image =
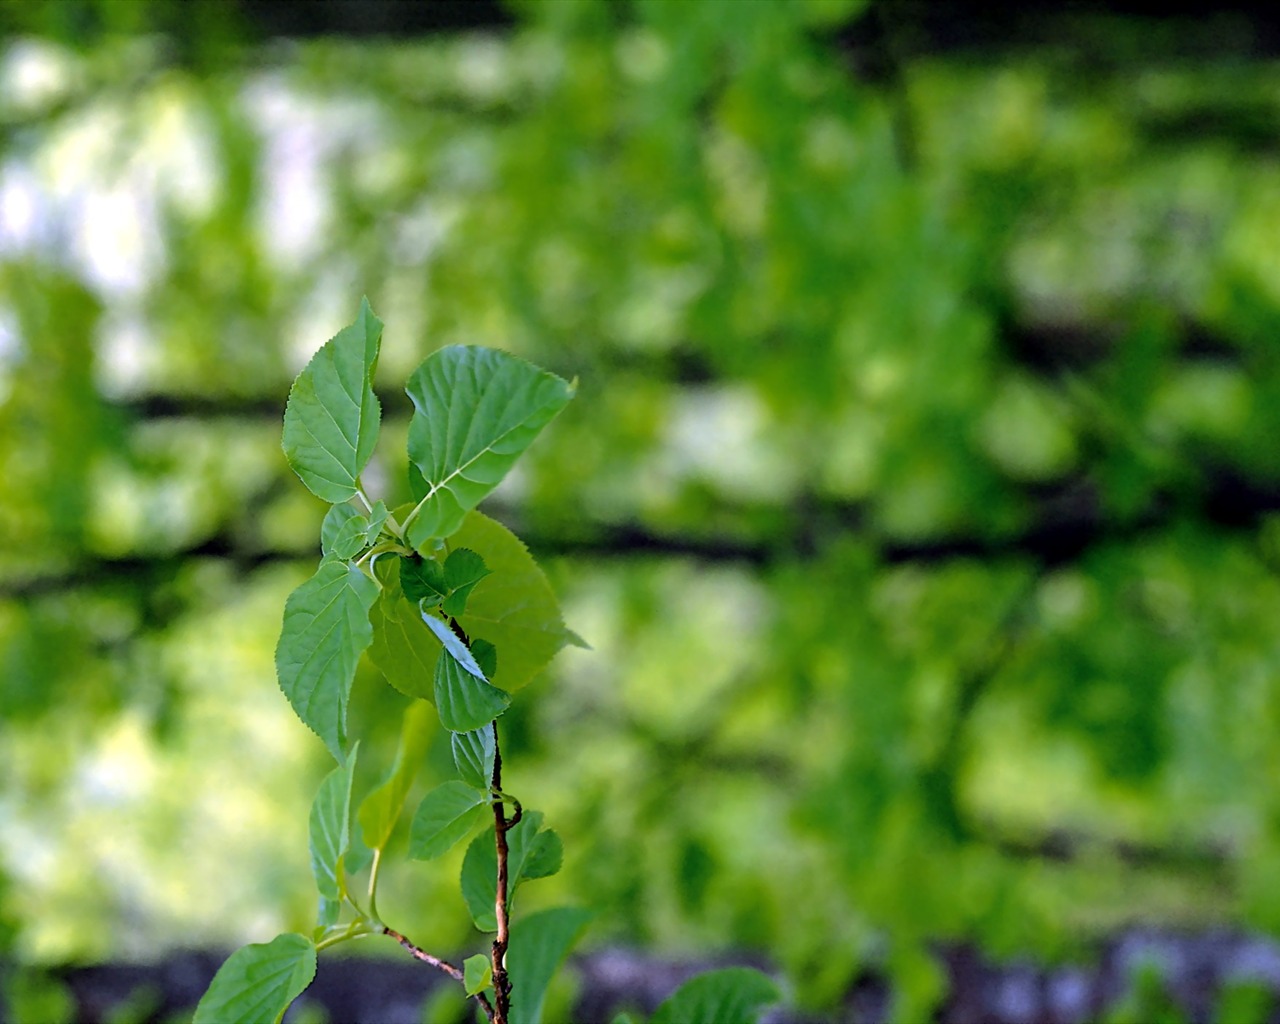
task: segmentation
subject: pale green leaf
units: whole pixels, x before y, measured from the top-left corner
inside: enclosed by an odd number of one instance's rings
[[[445,649],[460,666],[473,676],[487,681],[483,671],[464,641],[454,633],[448,624],[423,611],[422,616],[424,622]]]
[[[426,795],[413,818],[410,835],[409,854],[414,859],[431,859],[442,855],[464,838],[482,819],[490,807],[490,799],[487,794],[478,791],[459,781],[452,781],[443,784]]]
[[[492,643],[498,651],[498,667],[489,681],[511,693],[527,684],[569,640],[553,590],[523,543],[503,525],[478,512],[472,512],[450,540],[450,547],[471,549],[481,556],[490,572],[470,593],[465,613],[457,619],[474,644],[480,638]]]
[[[541,1024],[543,1003],[547,988],[555,972],[563,962],[592,916],[590,912],[577,908],[564,907],[545,910],[520,920],[513,925],[507,957],[507,967],[512,986],[511,1020],[526,1024]]]
[[[750,968],[734,967],[704,973],[689,980],[658,1007],[649,1024],[755,1024],[762,1009],[780,1000],[781,994],[775,983],[759,971]]]
[[[413,372],[406,389],[415,407],[408,434],[408,457],[421,473],[427,489],[408,525],[408,540],[421,552],[433,538],[450,537],[461,525],[465,515],[496,487],[521,453],[530,445],[540,431],[569,401],[574,391],[568,382],[504,352],[479,347],[451,346],[433,353]]]
[[[330,772],[323,780],[311,807],[309,823],[310,857],[317,888],[323,901],[340,902],[345,894],[343,862],[350,840],[350,815],[351,793],[358,748],[357,743],[343,765]],[[332,912],[325,913],[323,902],[321,917],[330,916]],[[330,925],[334,921],[321,921]]]
[[[266,1024],[279,1021],[291,1002],[309,986],[316,973],[316,947],[310,939],[294,933],[286,933],[278,936],[269,943],[248,945],[234,952],[221,966],[195,1010],[192,1024]]]
[[[400,816],[405,798],[425,758],[435,718],[429,705],[422,701],[413,701],[403,717],[400,741],[394,765],[387,779],[364,798],[358,812],[358,818],[362,827],[365,843],[371,848],[380,849],[385,846]]]
[[[315,575],[296,589],[286,601],[282,631],[275,656],[279,684],[301,720],[317,733],[338,761],[343,759],[346,713],[350,690],[360,655],[370,644],[373,636],[368,614],[379,594],[378,585],[361,571],[340,562],[324,561]]]
[[[475,673],[469,671],[449,653],[437,660],[434,690],[435,703],[442,725],[453,732],[469,732],[488,724],[504,712],[510,703],[510,695],[484,681],[477,666]]]
[[[332,503],[345,502],[357,493],[357,479],[374,451],[379,431],[381,409],[372,389],[372,377],[377,361],[383,325],[364,299],[355,322],[344,328],[312,357],[291,388],[284,418],[283,449],[291,467],[313,494]]]
[[[464,988],[468,996],[473,996],[489,988],[492,983],[492,963],[489,957],[481,954],[470,956],[464,960]]]

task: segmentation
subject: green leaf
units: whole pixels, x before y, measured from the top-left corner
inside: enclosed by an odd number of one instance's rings
[[[301,720],[317,733],[337,760],[342,763],[347,703],[360,655],[373,641],[369,613],[380,592],[377,584],[362,572],[341,562],[323,562],[316,574],[294,591],[286,601],[282,631],[275,656],[279,684]]]
[[[494,830],[489,828],[474,837],[464,856],[460,877],[460,886],[462,894],[476,928],[483,932],[496,931],[496,872],[497,862]]]
[[[284,417],[283,448],[290,466],[308,488],[320,498],[333,503],[346,502],[357,493],[357,479],[374,451],[380,426],[380,407],[372,388],[372,377],[376,366],[383,325],[364,298],[356,320],[324,345],[313,357],[292,385]]]
[[[478,347],[450,346],[433,353],[413,372],[406,389],[415,407],[408,434],[408,456],[421,473],[427,489],[408,525],[407,538],[420,551],[431,539],[451,536],[461,525],[465,515],[496,487],[521,453],[530,445],[540,431],[571,399],[574,388],[563,379],[504,352]]]
[[[420,605],[423,600],[427,601],[429,607],[439,603],[447,593],[444,569],[435,559],[416,555],[402,558],[400,564],[400,585],[405,598],[416,605]]]
[[[401,574],[399,566],[404,560],[395,556],[379,558],[375,572],[382,585],[382,594],[370,613],[372,640],[370,658],[393,687],[406,695],[434,702],[434,679],[441,648],[433,633],[427,629],[416,606],[405,599],[401,586]]]
[[[541,1024],[543,1003],[550,980],[577,940],[592,915],[583,909],[564,907],[542,911],[521,920],[512,928],[507,960],[508,971],[512,986],[511,1020],[526,1024]]]
[[[510,695],[488,683],[481,676],[468,672],[450,653],[437,660],[434,693],[436,706],[442,725],[454,732],[470,732],[488,724],[504,712],[510,703]]]
[[[468,996],[473,996],[489,988],[492,983],[492,963],[489,957],[478,954],[464,959],[464,988]]]
[[[353,558],[366,547],[366,536],[368,529],[368,520],[363,516],[358,514],[345,522],[333,539],[332,549],[327,556],[343,561]]]
[[[558,871],[563,854],[561,841],[554,831],[539,831],[544,816],[539,811],[525,811],[519,824],[508,831],[508,909],[519,885],[525,880],[546,877]],[[461,890],[476,927],[482,931],[496,931],[496,881],[497,859],[494,830],[489,828],[475,837],[465,853],[460,879]]]
[[[357,743],[343,765],[330,772],[323,780],[311,807],[309,825],[311,866],[322,901],[321,917],[331,916],[333,912],[324,910],[325,904],[338,903],[345,897],[345,882],[343,870],[343,859],[350,843],[350,815],[351,793],[358,748]],[[322,921],[324,925],[335,921]]]
[[[546,830],[538,833],[525,858],[520,879],[534,879],[552,876],[560,870],[563,860],[563,845],[558,833],[553,830]]]
[[[411,826],[409,856],[415,859],[432,859],[442,855],[467,835],[484,816],[490,805],[490,797],[459,781],[451,781],[441,785],[426,795],[416,812]]]
[[[401,586],[407,600],[419,603],[420,607],[431,608],[443,602],[443,614],[456,618],[465,610],[467,598],[475,585],[489,573],[481,557],[473,551],[461,549],[450,553],[443,566],[433,558],[425,558],[417,555],[403,559],[401,563]]]
[[[487,680],[509,693],[526,684],[573,636],[563,625],[553,590],[523,544],[504,526],[478,512],[472,512],[450,542],[478,553],[492,573],[476,585],[458,622],[472,640],[472,658]],[[391,684],[402,693],[435,701],[434,680],[440,644],[433,640],[415,606],[405,599],[400,579],[402,558],[379,558],[376,573],[383,586],[383,595],[371,616],[375,628],[371,658]],[[501,656],[492,672],[480,662],[481,640],[496,647]],[[440,640],[453,644],[452,633]],[[448,628],[436,620],[440,633]]]
[[[491,784],[496,746],[492,729],[487,726],[465,732],[452,732],[451,744],[454,761],[462,781],[478,789],[487,790]]]
[[[380,501],[375,502],[368,516],[368,526],[365,539],[366,545],[372,545],[380,534],[382,527],[389,515],[388,509],[384,502]]]
[[[354,507],[348,503],[344,502],[331,506],[321,525],[321,545],[323,557],[351,558],[351,555],[334,555],[335,542],[340,534],[344,534],[344,527],[353,520],[363,519]]]
[[[491,573],[477,584],[468,600],[465,613],[457,619],[474,644],[481,638],[495,645],[500,656],[497,671],[488,677],[492,683],[511,693],[520,688],[542,669],[569,640],[553,590],[523,543],[501,524],[478,512],[472,512],[449,542],[452,547],[464,547],[479,553]]]
[[[192,1024],[258,1024],[280,1021],[289,1004],[308,987],[316,973],[316,947],[310,939],[294,933],[286,933],[278,936],[269,943],[248,945],[234,952],[221,966],[195,1010]]]
[[[425,758],[435,717],[428,704],[422,701],[414,701],[404,715],[399,745],[393,767],[387,779],[365,797],[357,813],[366,844],[373,849],[381,849],[386,845],[400,816],[405,798]]]
[[[444,579],[448,595],[443,603],[442,609],[445,614],[456,618],[465,612],[468,597],[476,584],[490,574],[482,557],[470,549],[460,548],[450,552],[444,565]]]
[[[755,1024],[761,1010],[782,997],[775,983],[758,970],[736,967],[707,972],[690,979],[658,1007],[649,1024]]]

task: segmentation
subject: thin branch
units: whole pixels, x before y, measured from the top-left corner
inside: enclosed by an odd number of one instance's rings
[[[460,983],[464,981],[464,975],[461,969],[423,950],[402,934],[389,927],[384,925],[381,932],[393,938],[415,958],[440,970]],[[495,1009],[483,992],[474,997],[484,1010],[488,1019],[492,1022],[496,1022]]]

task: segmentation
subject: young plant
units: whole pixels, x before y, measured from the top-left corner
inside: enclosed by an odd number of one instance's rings
[[[548,983],[587,924],[590,912],[570,907],[549,909],[511,924],[512,897],[523,882],[555,874],[563,861],[561,838],[504,787],[497,721],[521,688],[566,644],[582,642],[564,626],[553,592],[525,546],[506,528],[476,510],[538,434],[573,396],[575,385],[506,353],[458,345],[432,353],[411,376],[406,388],[415,408],[408,431],[408,481],[414,501],[392,510],[368,494],[360,480],[378,441],[381,410],[372,387],[383,327],[365,299],[356,320],[318,350],[291,388],[284,418],[283,445],[289,464],[309,490],[332,505],[320,529],[320,567],[287,598],[275,662],[280,686],[299,718],[319,736],[339,765],[322,781],[310,813],[310,855],[320,906],[312,935],[290,933],[235,951],[219,970],[194,1013],[195,1024],[277,1021],[315,976],[318,951],[365,936],[389,935],[417,959],[457,980],[492,1024],[537,1024]],[[461,895],[478,930],[494,934],[487,953],[470,956],[459,967],[423,949],[383,921],[376,901],[385,852],[426,752],[432,709],[450,735],[457,776],[428,792],[410,820],[408,857],[424,861],[438,857],[473,835],[462,864]],[[414,699],[404,715],[398,749],[382,782],[356,802],[355,770],[361,744],[347,733],[347,711],[358,663],[366,654],[394,688]],[[706,974],[686,984],[657,1011],[654,1022],[749,1021],[779,993],[759,972],[732,969]]]

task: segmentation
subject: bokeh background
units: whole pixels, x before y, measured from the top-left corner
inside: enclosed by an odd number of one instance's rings
[[[1127,924],[1280,931],[1280,70],[1276,27],[1250,8],[1144,18],[1136,6],[769,0],[399,4],[26,0],[0,9],[0,957],[34,966],[158,958],[177,948],[221,948],[308,926],[313,910],[305,811],[329,757],[286,706],[271,662],[284,596],[313,569],[322,506],[289,475],[278,442],[289,381],[367,296],[387,325],[378,383],[387,420],[375,487],[390,502],[404,491],[405,376],[432,349],[457,342],[500,346],[580,382],[579,394],[486,508],[527,539],[591,650],[567,650],[504,718],[506,780],[565,837],[565,871],[521,892],[527,907],[574,900],[599,910],[587,944],[627,943],[670,953],[756,950],[784,969],[800,1004],[829,1011],[868,965],[892,973],[906,1020],[946,994],[929,942],[971,940],[993,957],[1073,958]],[[393,870],[380,904],[394,925],[442,953],[474,942],[450,862]],[[355,715],[371,737],[392,735],[400,698],[365,670]],[[426,784],[448,772],[447,743],[433,748]]]

